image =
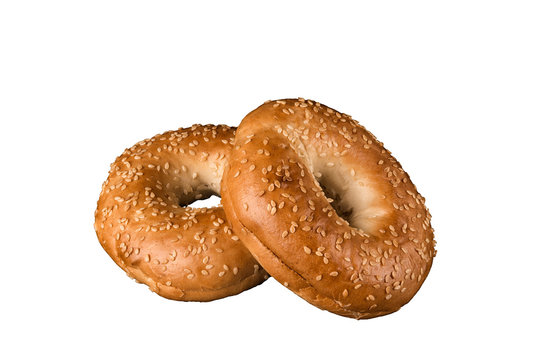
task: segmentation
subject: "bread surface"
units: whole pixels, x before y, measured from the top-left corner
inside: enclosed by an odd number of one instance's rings
[[[208,301],[236,294],[262,283],[268,276],[239,240],[240,234],[233,233],[221,206],[210,208],[192,208],[187,205],[196,200],[219,194],[222,175],[232,148],[235,129],[222,125],[195,125],[189,128],[166,132],[140,142],[123,152],[111,166],[108,178],[103,185],[95,215],[95,229],[100,243],[113,260],[131,277],[149,286],[152,291],[166,298],[187,301]]]
[[[246,115],[236,131],[235,146],[223,178],[222,203],[235,231],[262,266],[282,284],[315,306],[347,317],[370,318],[394,312],[409,301],[420,288],[430,270],[435,252],[433,230],[430,223],[431,218],[423,198],[399,163],[373,135],[349,116],[313,101],[300,99],[288,99],[268,102]]]

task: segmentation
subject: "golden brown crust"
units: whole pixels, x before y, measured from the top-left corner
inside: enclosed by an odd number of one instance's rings
[[[435,251],[429,212],[424,204],[424,200],[400,165],[374,136],[348,116],[315,102],[301,99],[270,101],[247,115],[237,130],[234,149],[223,177],[223,206],[236,232],[241,229],[242,241],[271,275],[304,299],[321,308],[348,317],[369,318],[394,312],[409,301],[419,289],[430,269]],[[336,198],[334,203],[325,194]],[[349,222],[340,217],[340,212]]]
[[[145,284],[153,291],[165,298],[188,301],[208,301],[236,294],[257,285],[266,279],[267,275],[231,230],[221,206],[210,208],[192,208],[180,206],[220,192],[220,181],[232,147],[235,129],[222,125],[195,125],[190,128],[167,132],[140,142],[128,149],[112,164],[108,179],[104,182],[95,215],[95,230],[102,246],[111,257],[128,275]]]

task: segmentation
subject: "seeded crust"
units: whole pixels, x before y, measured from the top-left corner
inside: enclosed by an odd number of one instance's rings
[[[265,103],[244,118],[237,130],[234,149],[223,177],[222,203],[235,231],[240,232],[242,241],[260,263],[275,279],[313,305],[340,315],[359,319],[376,317],[394,312],[409,301],[420,288],[430,270],[435,252],[435,244],[429,213],[421,196],[401,166],[373,135],[348,116],[313,101],[301,99],[288,99]]]
[[[111,166],[108,178],[103,185],[95,215],[95,229],[100,243],[113,260],[131,277],[149,286],[152,291],[169,299],[189,301],[208,301],[236,294],[262,283],[268,276],[232,231],[226,219],[222,206],[211,208],[198,208],[182,207],[196,200],[220,193],[220,183],[232,146],[235,129],[222,125],[195,125],[190,128],[169,131],[138,143],[122,153]]]

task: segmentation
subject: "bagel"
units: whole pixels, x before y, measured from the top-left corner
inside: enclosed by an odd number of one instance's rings
[[[398,162],[374,136],[349,116],[313,101],[299,98],[267,102],[246,116],[236,131],[235,146],[223,176],[222,203],[235,231],[242,232],[242,241],[270,275],[311,304],[337,314],[358,319],[376,317],[394,312],[409,301],[419,289],[429,272],[435,252],[431,218],[424,200]]]
[[[228,224],[222,206],[210,208],[192,208],[186,206],[196,200],[207,198],[220,192],[221,177],[231,151],[235,128],[222,125],[195,125],[190,128],[169,131],[138,143],[122,153],[111,166],[108,179],[104,182],[95,213],[95,229],[101,245],[114,261],[131,277],[149,286],[151,290],[165,298],[188,301],[208,301],[236,294],[262,283],[268,276],[234,234]]]

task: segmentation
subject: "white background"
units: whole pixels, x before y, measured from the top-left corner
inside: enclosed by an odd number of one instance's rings
[[[538,117],[538,10],[532,1],[485,1],[261,2],[25,1],[0,2],[1,245],[0,358],[219,358],[369,359],[384,358],[536,358],[538,214],[536,128]],[[314,308],[272,280],[248,292],[212,303],[187,303],[164,300],[126,277],[100,247],[93,229],[93,214],[101,185],[114,158],[137,141],[161,132],[198,123],[238,124],[244,115],[266,100],[299,96],[314,99],[353,116],[383,141],[410,174],[431,210],[439,250],[430,275],[416,297],[396,314],[372,320],[354,321]]]

